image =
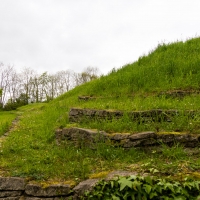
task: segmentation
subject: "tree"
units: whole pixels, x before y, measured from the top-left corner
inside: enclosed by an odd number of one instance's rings
[[[66,70],[62,70],[64,71],[60,71],[55,74],[57,83],[57,96],[58,96],[70,90],[72,86],[72,73],[73,75],[72,71]]]
[[[48,76],[47,72],[45,72],[39,76],[38,80],[40,84],[39,97],[40,102],[47,100],[48,96],[48,88],[49,74]]]
[[[2,63],[0,63],[0,107],[6,106],[9,109],[18,107],[23,104],[27,104],[31,102],[39,102],[48,101],[68,91],[74,87],[92,80],[98,78],[98,74],[99,72],[98,68],[89,67],[85,69],[82,73],[74,73],[73,71],[67,70],[58,71],[57,73],[53,74],[49,74],[46,72],[42,73],[41,75],[36,73],[35,71],[29,68],[24,68],[21,73],[17,73],[12,66],[6,66]]]
[[[23,94],[27,97],[24,98],[27,100],[27,105],[30,99],[32,100],[34,97],[32,96],[33,80],[35,76],[36,72],[33,70],[29,68],[24,68],[22,72],[21,73],[20,77],[22,78],[20,78],[21,84],[20,95]]]
[[[82,84],[93,80],[98,78],[99,76],[99,69],[95,67],[86,67],[88,68],[84,69],[84,71],[80,73],[74,73],[73,77],[74,77],[75,86],[77,86]]]
[[[10,80],[10,74],[12,73],[13,69],[14,68],[10,66],[6,66],[2,63],[0,63],[0,85],[1,91],[0,100],[0,104],[2,105],[6,102],[7,98],[8,86],[9,88]]]
[[[8,92],[7,92],[8,94],[6,95],[10,96],[7,98],[9,98],[11,103],[15,101],[15,100],[20,94],[20,80],[19,76],[20,77],[15,70],[13,70],[10,75],[9,81]]]
[[[1,102],[0,104],[0,110],[4,109],[3,108],[3,104]],[[2,91],[3,91],[0,87],[0,98],[2,95]]]

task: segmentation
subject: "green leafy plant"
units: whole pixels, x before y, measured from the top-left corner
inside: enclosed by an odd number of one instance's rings
[[[192,200],[199,199],[196,197],[200,197],[200,190],[199,192],[200,181],[194,181],[185,179],[185,181],[183,182],[172,181],[155,177],[148,177],[150,176],[145,177],[135,176],[136,175],[128,177],[118,177],[117,179],[109,181],[101,181],[96,185],[92,191],[86,193],[82,199],[89,199],[122,200],[120,199],[127,200],[146,200],[150,199],[157,200],[175,200],[173,199],[180,200]]]

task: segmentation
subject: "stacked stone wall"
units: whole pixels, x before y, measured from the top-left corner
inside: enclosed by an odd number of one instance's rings
[[[86,191],[91,191],[96,184],[101,180],[101,178],[95,179],[88,179],[84,181],[81,182],[75,186],[71,186],[67,184],[61,184],[63,183],[50,185],[43,187],[38,183],[38,184],[28,182],[27,180],[23,178],[13,177],[0,177],[0,200],[60,200],[80,200]],[[116,176],[125,176],[136,175],[138,174],[134,172],[122,171],[114,171],[107,174],[107,175],[104,179],[107,181],[111,180]]]
[[[193,117],[194,116],[196,112],[194,111],[190,111],[190,110],[182,112],[177,110],[168,110],[156,109],[144,111],[135,111],[129,112],[117,111],[107,110],[87,109],[75,108],[71,108],[69,114],[69,121],[72,122],[77,122],[77,123],[90,120],[105,120],[120,119],[125,116],[127,116],[133,121],[143,122],[148,121],[165,121],[170,122],[172,117],[184,114],[188,116]]]
[[[165,144],[171,146],[178,143],[182,144],[185,147],[191,148],[198,147],[200,146],[200,137],[199,135],[184,133],[185,134],[177,133],[168,133],[156,134],[155,132],[151,131],[136,133],[116,133],[110,134],[103,131],[101,131],[79,128],[74,127],[72,128],[67,128],[59,129],[55,132],[56,138],[56,139],[58,143],[64,140],[70,141],[74,143],[79,146],[84,145],[91,148],[95,148],[97,142],[106,142],[113,145],[120,146],[127,149],[129,148],[140,147],[158,146],[162,144]]]
[[[94,185],[98,182],[98,179],[89,179],[78,184],[76,187],[72,188],[70,185],[66,184],[61,184],[51,185],[44,187],[38,184],[35,184],[27,182],[26,179],[14,177],[0,177],[0,200],[38,200],[42,199],[47,200],[57,200],[61,199],[66,200],[76,200],[80,199],[80,196],[83,195],[86,190],[91,190]]]

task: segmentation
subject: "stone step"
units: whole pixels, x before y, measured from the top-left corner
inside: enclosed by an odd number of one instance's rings
[[[158,146],[162,144],[166,144],[170,146],[171,146],[178,143],[182,144],[184,147],[188,147],[192,148],[200,146],[200,135],[196,134],[183,133],[175,132],[156,133],[152,131],[143,132],[137,133],[116,133],[110,134],[103,131],[94,130],[72,127],[74,128],[65,128],[56,130],[55,135],[56,135],[56,139],[58,144],[63,140],[71,141],[72,142],[76,144],[74,145],[80,146],[84,146],[92,148],[96,148],[96,143],[109,141],[112,145],[120,146],[127,149],[135,147],[139,147]]]
[[[135,111],[127,112],[119,111],[107,110],[87,109],[75,108],[71,108],[69,114],[69,121],[72,122],[81,122],[95,120],[105,120],[120,119],[125,116],[128,116],[131,120],[140,122],[151,121],[156,121],[160,122],[162,121],[166,121],[170,122],[172,117],[182,115],[188,115],[189,117],[193,117],[197,114],[200,114],[200,112],[198,111],[189,110],[185,111],[171,110],[167,110],[157,109],[142,111]]]

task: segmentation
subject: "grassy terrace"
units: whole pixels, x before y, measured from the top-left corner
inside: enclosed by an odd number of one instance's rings
[[[95,128],[99,130],[104,130],[108,132],[131,132],[135,133],[140,131],[173,132],[186,132],[196,134],[200,134],[200,117],[197,113],[193,118],[183,115],[175,116],[171,123],[165,122],[150,122],[138,124],[131,121],[126,117],[119,121],[105,122],[92,122],[85,124],[69,124],[68,117],[68,111],[72,107],[120,110],[127,111],[161,109],[175,109],[181,111],[189,110],[200,111],[200,38],[195,38],[184,42],[180,42],[169,44],[161,44],[148,55],[140,57],[137,62],[124,66],[118,70],[114,70],[106,76],[102,76],[98,79],[80,86],[70,91],[49,103],[32,104],[20,108],[16,111],[11,113],[4,112],[0,112],[0,135],[5,132],[13,119],[19,115],[19,122],[15,128],[4,142],[0,148],[0,175],[27,177],[32,180],[47,181],[45,180],[60,181],[69,181],[73,183],[92,177],[100,177],[113,170],[124,170],[137,171],[142,174],[146,172],[166,177],[169,176],[179,180],[186,176],[196,179],[200,178],[200,164],[199,149],[195,150],[195,154],[188,154],[183,147],[178,144],[170,148],[162,144],[161,149],[145,150],[132,149],[128,151],[103,144],[98,144],[95,150],[85,148],[79,149],[67,142],[57,146],[55,139],[55,129],[61,127],[72,126],[90,128]],[[179,97],[174,97],[167,94],[178,90],[192,93],[185,96]],[[78,96],[95,96],[97,98],[89,101],[82,101],[78,100]]]

